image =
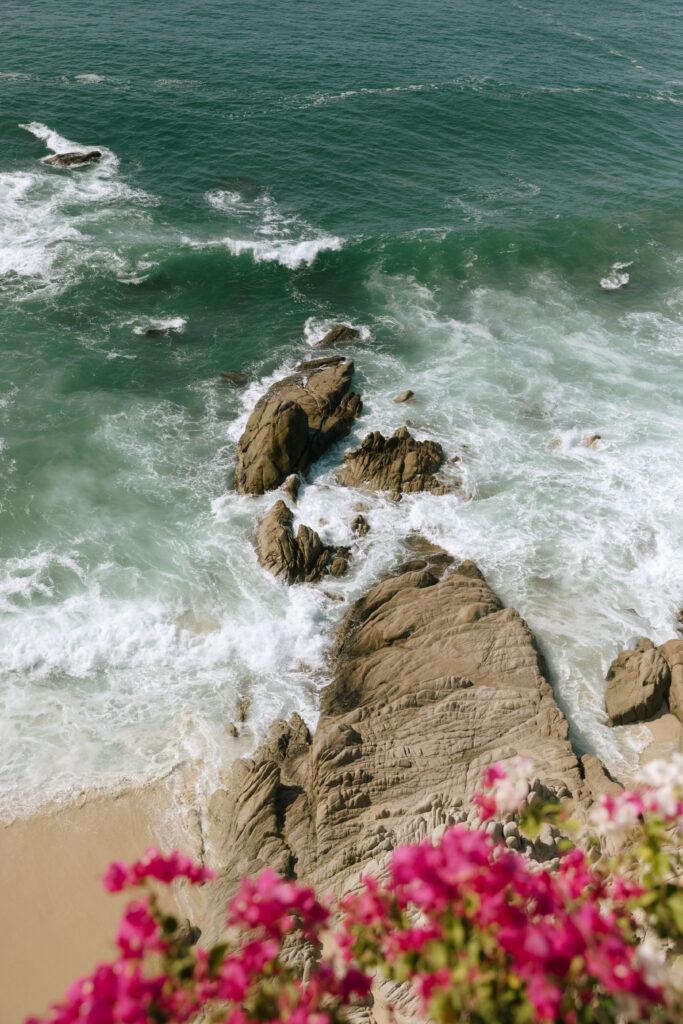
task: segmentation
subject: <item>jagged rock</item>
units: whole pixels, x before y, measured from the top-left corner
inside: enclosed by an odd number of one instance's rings
[[[361,536],[366,536],[370,528],[365,518],[362,514],[358,514],[351,522],[351,530]]]
[[[65,168],[82,165],[99,161],[103,152],[96,150],[85,152],[74,152],[55,154],[44,159],[43,162],[50,165]]]
[[[240,386],[246,383],[249,379],[248,374],[241,372],[232,370],[220,371],[220,381],[228,386]]]
[[[342,555],[337,554],[337,555],[333,560],[329,568],[330,575],[337,577],[344,575],[348,567],[348,559]]]
[[[268,864],[316,886],[319,892],[341,893],[358,884],[360,874],[369,862],[381,863],[398,844],[431,835],[456,821],[468,820],[469,798],[480,782],[480,770],[494,762],[521,753],[533,755],[541,775],[534,792],[573,795],[583,807],[593,798],[568,740],[568,725],[545,678],[543,662],[528,626],[513,609],[504,607],[473,563],[463,562],[441,579],[450,555],[424,542],[419,549],[424,566],[381,581],[350,609],[341,630],[333,662],[334,680],[322,693],[320,717],[313,741],[297,722],[278,723],[255,758],[235,764],[230,789],[210,802],[216,831],[209,839],[218,855],[221,876],[213,893],[213,933],[221,933],[225,900],[233,894],[243,874],[256,872]],[[511,849],[523,846],[517,831],[500,829]],[[554,857],[554,836],[541,851]]]
[[[356,329],[344,324],[337,324],[321,339],[315,344],[316,348],[328,346],[343,343],[345,344],[357,341],[360,337],[360,332]]]
[[[394,403],[400,404],[405,402],[414,397],[414,393],[411,389],[407,389],[399,394],[393,399]]]
[[[332,443],[348,434],[353,421],[360,413],[362,406],[360,397],[349,389],[354,368],[353,363],[338,356],[327,359],[313,360],[299,364],[295,373],[275,383],[257,404],[238,443],[235,485],[239,493],[260,494],[277,487],[292,473],[305,474],[313,463]]]
[[[316,531],[302,524],[295,537],[293,530],[293,514],[284,501],[279,500],[272,507],[261,522],[258,528],[255,542],[260,564],[274,575],[284,577],[288,583],[311,582],[319,580],[325,572],[331,559],[335,554],[334,549],[324,545]]]
[[[622,725],[644,721],[651,718],[661,710],[668,695],[671,678],[670,668],[666,659],[648,639],[641,639],[634,650],[622,651],[612,663],[607,674],[608,687],[604,698],[610,725]]]
[[[388,439],[378,432],[367,434],[359,450],[345,453],[344,458],[345,464],[338,474],[339,482],[347,486],[360,487],[364,486],[379,491],[388,491],[396,496],[406,492],[427,491],[437,494],[448,494],[448,489],[434,477],[443,462],[443,451],[441,445],[433,441],[416,441],[405,427],[401,427]]]
[[[284,482],[283,489],[292,502],[296,502],[301,484],[301,478],[296,474],[291,474]]]

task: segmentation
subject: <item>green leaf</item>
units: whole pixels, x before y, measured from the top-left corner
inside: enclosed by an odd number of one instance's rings
[[[208,957],[208,967],[210,975],[214,975],[219,969],[221,967],[228,949],[229,948],[227,943],[215,945],[209,952]]]

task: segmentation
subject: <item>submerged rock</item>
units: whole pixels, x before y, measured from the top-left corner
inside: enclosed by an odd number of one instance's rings
[[[357,341],[360,337],[360,333],[357,329],[344,324],[337,324],[321,339],[315,345],[316,348],[330,346],[341,343],[345,344]]]
[[[337,356],[300,363],[295,373],[274,384],[257,404],[238,443],[235,485],[239,493],[260,494],[277,487],[292,473],[305,474],[313,462],[335,442],[349,433],[353,421],[360,413],[362,406],[360,396],[349,390],[355,365]]]
[[[94,150],[86,152],[74,152],[58,154],[45,158],[43,163],[62,168],[69,168],[95,162],[100,160],[102,156],[102,152],[98,150]]]
[[[427,491],[437,494],[447,494],[449,489],[434,476],[443,463],[443,449],[437,441],[418,441],[413,438],[406,427],[401,427],[390,438],[386,438],[379,432],[367,434],[359,450],[346,453],[344,457],[345,464],[338,474],[339,482],[347,486],[364,487],[379,491],[388,491],[395,495],[410,492]]]
[[[232,370],[228,370],[220,372],[220,381],[228,386],[240,386],[248,382],[249,376],[245,373]]]
[[[255,542],[260,564],[274,575],[282,577],[289,583],[314,582],[320,579],[325,573],[330,562],[336,555],[335,549],[324,545],[317,532],[301,524],[295,537],[293,530],[293,514],[284,501],[278,500],[262,520],[258,528]]]

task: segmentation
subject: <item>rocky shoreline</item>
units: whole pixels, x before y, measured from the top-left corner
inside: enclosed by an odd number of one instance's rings
[[[577,756],[569,740],[569,725],[556,700],[532,631],[513,608],[504,607],[473,562],[459,562],[418,535],[407,538],[415,555],[353,604],[341,627],[331,664],[332,681],[322,693],[319,721],[313,737],[298,714],[277,723],[255,754],[234,764],[228,784],[211,797],[207,832],[219,874],[205,926],[211,939],[221,932],[223,906],[242,878],[267,866],[337,895],[356,885],[365,869],[377,869],[397,845],[440,833],[453,822],[478,820],[471,799],[483,767],[518,754],[530,755],[538,767],[534,790],[571,801],[580,815],[588,811],[596,799],[621,787],[594,755]],[[294,535],[292,508],[300,484],[314,461],[337,440],[347,435],[362,410],[361,398],[350,389],[354,363],[339,355],[299,364],[295,373],[273,385],[255,406],[237,448],[236,488],[246,494],[282,488],[284,496],[264,516],[254,538],[261,566],[292,584],[343,573],[349,552],[326,547],[316,532],[303,524]],[[679,725],[670,749],[680,749],[683,714],[683,640],[672,640],[657,651],[648,640],[616,659],[608,675],[607,707],[612,725],[669,717]],[[416,441],[404,426],[387,439],[379,432],[367,435],[359,450],[347,452],[336,478],[341,485],[386,493],[396,501],[406,492],[425,490],[441,496],[453,490],[439,476],[445,456],[437,441]],[[558,834],[548,825],[534,844],[527,843],[511,821],[491,825],[510,848],[522,849],[543,862],[556,858]],[[329,333],[333,341],[349,341],[342,324]],[[359,514],[353,528],[365,533],[368,524]]]

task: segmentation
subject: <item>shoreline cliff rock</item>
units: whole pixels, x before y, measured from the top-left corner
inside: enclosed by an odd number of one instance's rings
[[[313,737],[299,716],[277,723],[255,756],[235,762],[228,788],[215,792],[210,804],[209,836],[219,875],[205,927],[208,939],[221,933],[223,908],[243,877],[268,867],[316,886],[319,891],[341,893],[358,884],[361,872],[377,866],[397,845],[437,834],[455,821],[475,821],[476,812],[469,802],[484,766],[519,753],[531,755],[539,768],[535,791],[573,799],[585,809],[598,794],[615,786],[595,757],[577,758],[568,739],[569,727],[548,683],[542,658],[529,627],[513,608],[504,607],[472,561],[456,564],[443,550],[418,540],[414,558],[356,602],[343,623],[333,659],[333,680],[322,693],[320,719]],[[557,855],[552,830],[540,836],[533,854],[544,861]],[[524,844],[512,826],[505,834],[506,844],[518,849]]]

